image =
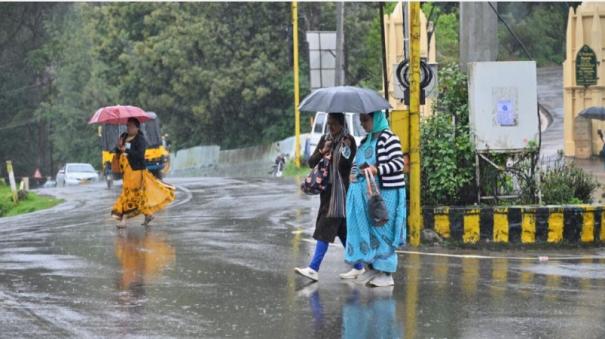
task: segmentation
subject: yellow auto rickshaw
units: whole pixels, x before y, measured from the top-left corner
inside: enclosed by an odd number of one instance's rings
[[[160,131],[160,120],[154,112],[147,112],[155,118],[141,124],[141,129],[146,139],[147,147],[145,154],[147,169],[160,179],[168,173],[170,169],[170,159],[169,146],[166,140],[166,135],[162,135]],[[113,157],[117,139],[122,133],[126,132],[126,125],[101,125],[99,128],[100,143],[102,148],[102,166],[108,186],[111,187],[113,179],[119,179],[116,174],[113,174],[111,170],[111,162]]]

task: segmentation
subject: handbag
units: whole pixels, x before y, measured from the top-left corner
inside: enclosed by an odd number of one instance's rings
[[[370,176],[368,170],[364,170],[365,173],[368,191],[368,203],[367,201],[368,216],[370,221],[373,226],[378,227],[385,225],[389,221],[388,212],[384,200],[380,194],[374,178],[371,174]]]
[[[316,166],[312,169],[310,173],[301,184],[300,188],[305,194],[312,195],[316,195],[326,190],[329,184],[329,177],[330,159],[326,157],[323,157]]]
[[[112,173],[116,174],[120,174],[122,172],[119,159],[119,155],[117,153],[113,155],[111,165],[111,169]]]

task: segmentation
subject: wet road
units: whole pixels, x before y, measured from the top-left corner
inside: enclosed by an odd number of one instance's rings
[[[117,231],[108,213],[117,192],[94,186],[52,190],[67,201],[53,210],[0,220],[0,337],[85,337],[324,338],[595,338],[605,337],[605,260],[600,249],[569,250],[549,253],[537,252],[501,252],[467,251],[466,254],[511,257],[502,259],[466,256],[460,250],[440,256],[402,252],[394,289],[370,289],[340,282],[336,274],[348,268],[342,263],[342,246],[332,246],[320,271],[321,282],[309,286],[291,271],[293,267],[307,262],[313,248],[310,238],[317,200],[300,195],[294,183],[267,179],[190,179],[170,180],[180,187],[175,204],[158,215],[154,226],[146,230],[134,219],[126,231]],[[551,261],[538,262],[537,255],[550,255]],[[565,260],[552,260],[556,256],[582,256]]]
[[[542,142],[541,155],[543,159],[549,159],[556,158],[559,151],[563,149],[564,134],[563,113],[563,71],[561,66],[547,67],[538,69],[537,73],[538,89],[538,98],[540,103],[550,112],[552,121],[551,125],[542,133]]]

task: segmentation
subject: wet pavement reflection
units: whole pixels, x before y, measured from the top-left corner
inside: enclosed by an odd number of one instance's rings
[[[132,325],[137,325],[139,318],[145,315],[145,307],[148,301],[146,287],[150,285],[161,276],[163,270],[175,261],[175,249],[167,243],[164,236],[159,235],[149,229],[137,230],[128,229],[117,231],[115,243],[115,253],[120,265],[120,270],[116,271],[117,304],[123,306],[119,323],[120,335],[128,335],[132,330]]]
[[[600,338],[605,336],[605,255],[600,248],[551,251],[438,251],[437,255],[411,252],[401,253],[395,288],[373,289],[340,281],[337,274],[348,269],[342,261],[342,246],[332,245],[320,270],[321,281],[311,285],[292,272],[293,267],[307,263],[313,251],[312,228],[318,201],[298,193],[297,185],[286,180],[193,178],[171,180],[180,187],[175,205],[158,214],[154,226],[144,229],[136,219],[123,231],[117,231],[108,211],[118,192],[92,186],[56,190],[67,202],[53,210],[0,220],[0,337],[92,337],[319,338]],[[539,261],[537,256],[550,256],[550,261]],[[482,257],[476,254],[503,257],[498,259]]]

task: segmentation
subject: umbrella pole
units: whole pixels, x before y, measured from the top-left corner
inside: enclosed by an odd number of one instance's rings
[[[300,167],[300,125],[299,94],[299,71],[298,38],[298,16],[297,1],[293,0],[291,6],[292,14],[293,36],[293,60],[294,82],[294,98],[295,120],[295,158],[294,160],[296,167]]]

